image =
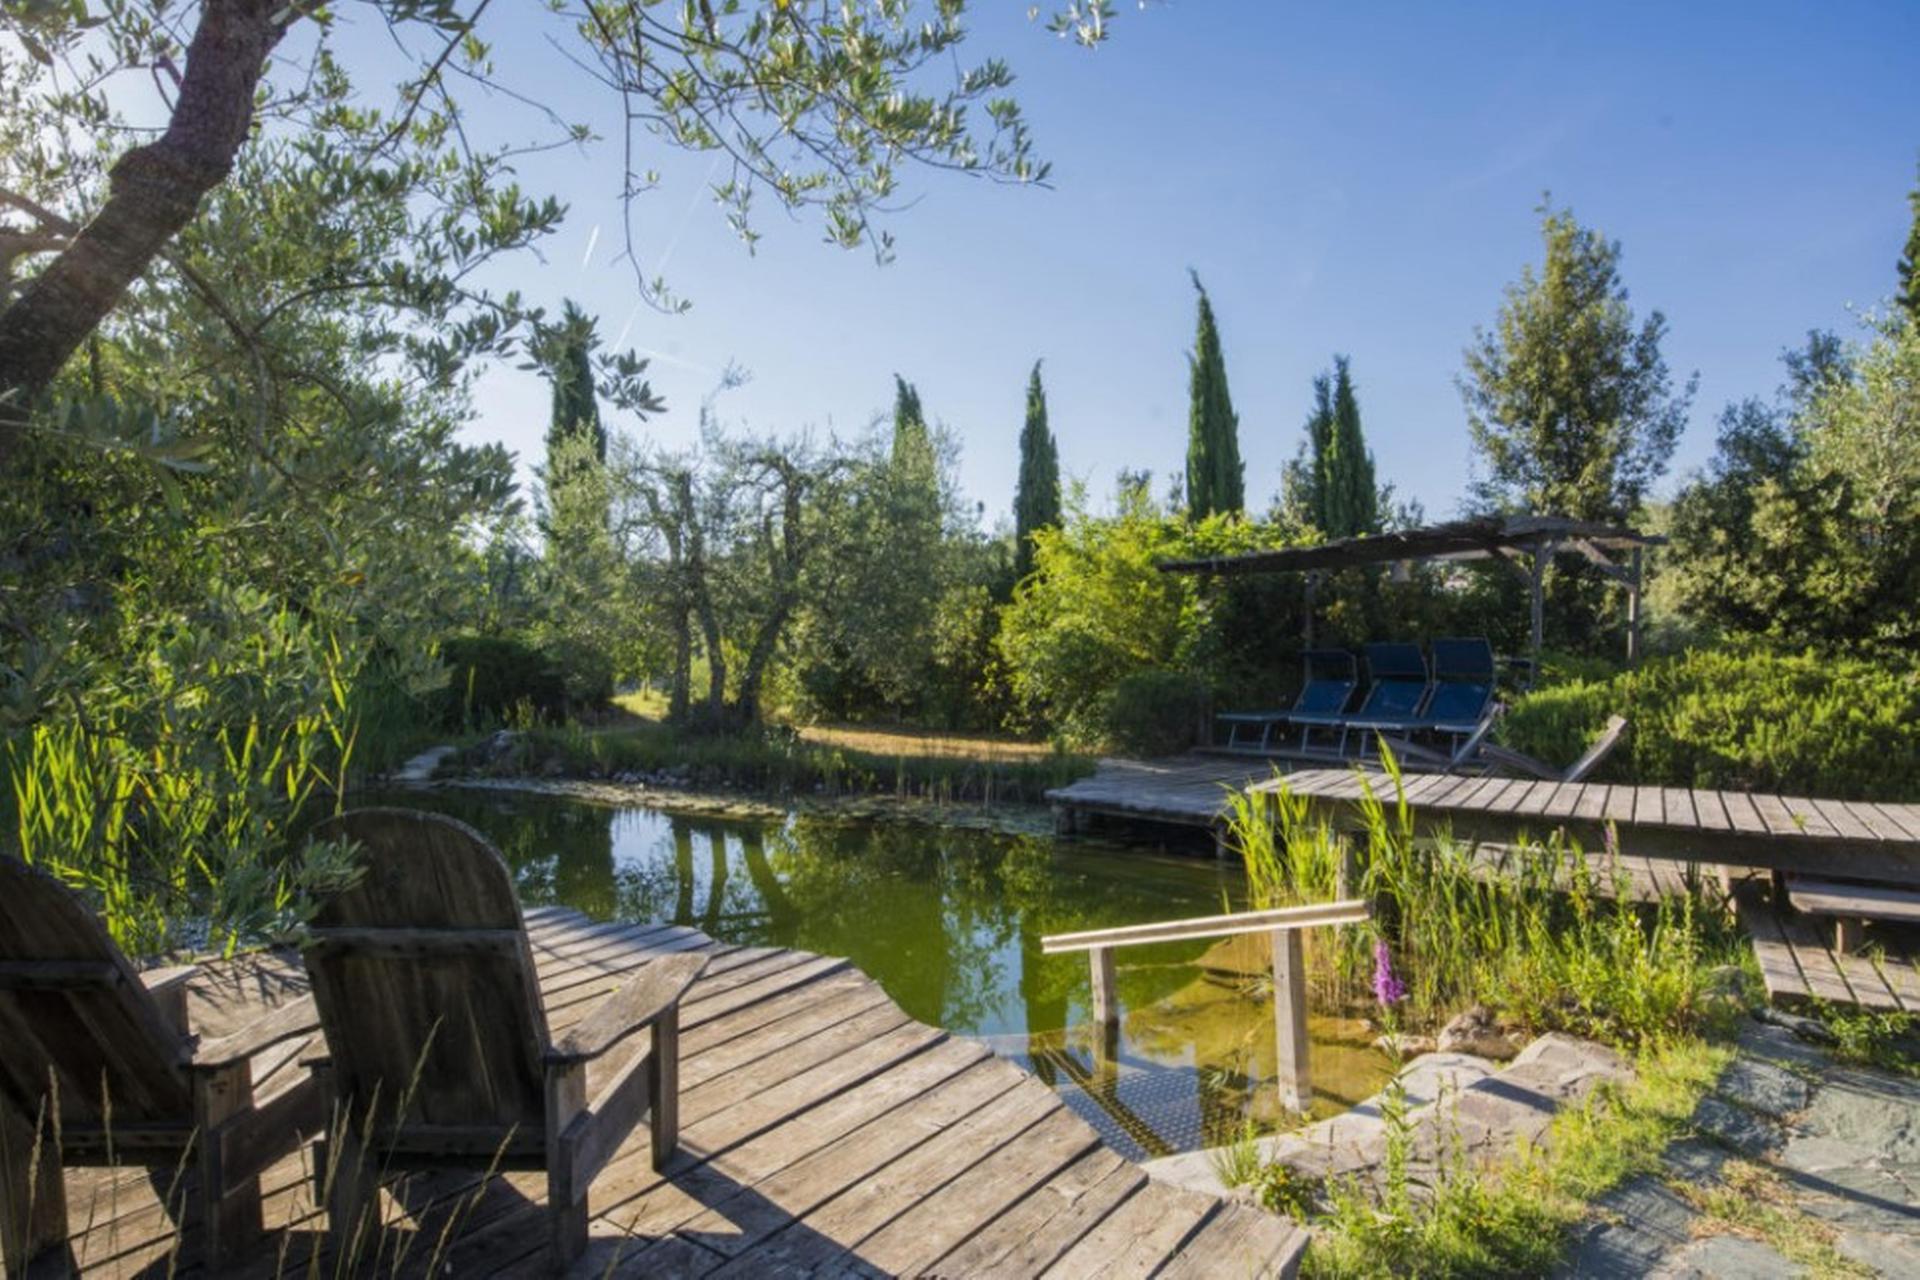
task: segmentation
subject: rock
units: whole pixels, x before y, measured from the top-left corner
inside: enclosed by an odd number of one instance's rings
[[[1813,1093],[1813,1087],[1806,1079],[1780,1066],[1754,1059],[1740,1058],[1728,1067],[1715,1087],[1716,1094],[1751,1111],[1777,1119],[1785,1119],[1807,1107]]]
[[[1695,1240],[1680,1249],[1669,1259],[1648,1275],[1666,1280],[1725,1280],[1739,1276],[1745,1280],[1789,1280],[1802,1274],[1801,1270],[1767,1244],[1740,1236],[1721,1235]]]
[[[1739,1154],[1754,1158],[1762,1157],[1782,1143],[1782,1135],[1777,1125],[1723,1099],[1710,1096],[1699,1101],[1692,1119],[1696,1129]]]
[[[1440,1053],[1461,1053],[1505,1062],[1515,1057],[1522,1047],[1522,1041],[1514,1034],[1500,1030],[1493,1010],[1481,1005],[1477,1005],[1452,1018],[1441,1030],[1435,1048]]]
[[[1436,1052],[1439,1045],[1434,1037],[1404,1033],[1388,1033],[1377,1037],[1371,1042],[1374,1047],[1392,1056],[1404,1059]]]
[[[1833,1044],[1836,1038],[1831,1030],[1818,1020],[1786,1012],[1766,1004],[1753,1010],[1753,1016],[1759,1021],[1786,1029],[1806,1040],[1823,1044]]]

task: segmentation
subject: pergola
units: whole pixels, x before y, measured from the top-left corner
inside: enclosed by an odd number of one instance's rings
[[[1297,572],[1307,574],[1306,640],[1312,642],[1313,604],[1318,582],[1324,573],[1347,568],[1418,561],[1460,561],[1495,559],[1511,565],[1530,585],[1531,653],[1537,665],[1544,629],[1543,588],[1546,567],[1556,555],[1580,555],[1627,592],[1627,660],[1632,663],[1639,655],[1644,548],[1665,544],[1666,538],[1615,525],[1555,516],[1485,516],[1377,535],[1338,539],[1315,546],[1251,552],[1234,555],[1159,562],[1161,571],[1225,576]]]

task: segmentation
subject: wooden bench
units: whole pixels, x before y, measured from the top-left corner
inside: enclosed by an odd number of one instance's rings
[[[1784,877],[1788,902],[1798,913],[1835,919],[1835,950],[1846,955],[1859,949],[1866,921],[1879,920],[1911,925],[1920,924],[1920,891],[1891,885],[1827,879],[1799,873],[1789,873]]]

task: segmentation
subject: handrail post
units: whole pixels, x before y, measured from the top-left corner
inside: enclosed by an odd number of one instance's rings
[[[1118,1003],[1115,990],[1115,963],[1112,947],[1094,947],[1089,950],[1094,1021],[1103,1030],[1118,1023]]]
[[[1312,1096],[1308,1049],[1306,968],[1299,929],[1284,928],[1271,931],[1277,1074],[1277,1086],[1282,1104],[1295,1113],[1307,1112]]]

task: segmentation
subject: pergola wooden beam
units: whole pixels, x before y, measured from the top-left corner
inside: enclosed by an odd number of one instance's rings
[[[1499,559],[1512,565],[1527,580],[1530,597],[1530,642],[1536,665],[1544,636],[1544,577],[1547,564],[1558,554],[1579,554],[1628,593],[1627,659],[1631,663],[1639,657],[1640,605],[1645,548],[1665,544],[1666,538],[1607,523],[1552,516],[1489,516],[1376,535],[1339,539],[1311,547],[1285,548],[1234,555],[1163,561],[1156,566],[1163,572],[1228,576],[1293,572],[1307,573],[1308,605],[1305,632],[1311,644],[1313,599],[1318,577],[1326,571],[1400,562]]]

